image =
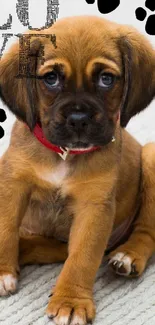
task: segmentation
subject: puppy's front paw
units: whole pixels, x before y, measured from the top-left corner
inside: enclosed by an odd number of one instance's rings
[[[53,319],[56,325],[84,325],[88,324],[92,322],[95,316],[95,308],[92,299],[77,298],[69,297],[64,297],[56,296],[54,295],[51,299],[48,305],[46,312],[49,318]]]
[[[3,274],[5,275],[0,275],[0,296],[6,296],[15,292],[17,288],[17,278],[11,274]]]
[[[146,262],[144,258],[143,260],[143,257],[138,255],[136,252],[130,251],[125,251],[120,249],[120,251],[117,250],[111,253],[110,255],[110,259],[109,264],[117,274],[124,276],[132,277],[136,277],[141,275],[144,270]]]

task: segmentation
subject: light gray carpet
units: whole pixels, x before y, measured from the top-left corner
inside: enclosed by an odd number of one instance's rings
[[[94,325],[154,325],[155,323],[155,258],[153,256],[146,271],[141,278],[134,280],[125,279],[114,275],[106,266],[102,266],[97,274],[97,278],[94,289],[95,299],[97,307],[97,317]],[[19,290],[17,294],[6,298],[0,298],[0,325],[42,325],[53,324],[48,319],[44,313],[48,301],[48,297],[51,288],[55,283],[57,277],[61,269],[62,265],[49,265],[47,266],[36,266],[26,267],[22,270],[19,285]],[[151,141],[155,141],[155,101],[151,106],[143,113],[136,117],[129,123],[128,130],[143,144]],[[10,129],[14,120],[13,116],[7,111],[7,121],[3,125],[6,133],[4,138],[0,140],[0,155],[5,151],[9,143],[10,135]]]
[[[140,278],[136,280],[130,280],[115,276],[111,271],[107,270],[107,267],[101,267],[98,273],[94,289],[95,299],[97,307],[97,316],[94,325],[145,325],[154,325],[155,321],[155,290],[154,286],[155,280],[155,257],[150,263],[144,275]],[[55,281],[60,271],[62,266],[58,265],[53,265],[49,266],[37,266],[25,267],[22,271],[19,286],[19,292],[15,295],[8,298],[0,298],[0,324],[5,325],[41,325],[54,324],[45,316],[44,311],[47,304],[51,286],[55,284]]]

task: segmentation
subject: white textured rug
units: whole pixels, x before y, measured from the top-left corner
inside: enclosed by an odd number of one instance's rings
[[[94,325],[147,325],[155,325],[155,290],[154,286],[155,280],[155,259],[152,261],[144,275],[139,280],[129,280],[115,276],[105,267],[101,267],[98,273],[96,283],[94,289],[96,305],[97,305],[97,316]],[[53,324],[46,316],[44,313],[48,300],[51,285],[55,284],[55,281],[60,271],[62,266],[56,265],[49,266],[37,266],[25,267],[22,272],[19,284],[19,293],[8,298],[1,298],[0,303],[0,325],[40,325]]]
[[[100,267],[94,289],[95,299],[97,307],[97,317],[94,325],[155,325],[155,257],[153,257],[150,262],[148,267],[144,274],[141,278],[135,280],[131,280],[116,276],[105,266]],[[50,292],[50,288],[54,285],[57,277],[61,269],[62,265],[48,265],[46,266],[34,266],[22,268],[19,284],[19,289],[18,293],[8,298],[0,298],[0,325],[41,325],[52,324],[45,315],[44,311],[48,302]],[[129,123],[128,130],[143,144],[151,141],[155,141],[155,101],[151,106],[143,113],[136,117]],[[10,129],[14,120],[13,116],[6,109],[8,118],[3,124],[5,131],[5,137],[0,140],[0,155],[5,151],[9,143],[10,135]]]

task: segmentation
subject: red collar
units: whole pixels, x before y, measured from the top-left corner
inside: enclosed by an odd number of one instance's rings
[[[92,147],[87,149],[79,150],[71,150],[67,148],[65,148],[59,147],[50,143],[45,137],[42,129],[39,125],[40,124],[36,124],[36,125],[33,131],[34,136],[38,139],[40,143],[41,143],[47,148],[59,154],[63,160],[67,160],[66,159],[69,153],[70,154],[78,154],[89,153],[94,151],[100,149],[100,147]]]

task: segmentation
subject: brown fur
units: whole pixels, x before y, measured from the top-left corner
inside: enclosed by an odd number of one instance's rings
[[[48,34],[56,34],[57,42],[56,50],[48,39],[40,38],[39,42],[35,42],[35,38],[31,41],[32,61],[33,72],[36,52],[40,49],[40,44],[44,44],[45,65],[41,64],[39,58],[36,73],[43,76],[55,63],[61,64],[68,79],[69,88],[71,93],[76,96],[75,90],[81,92],[84,83],[88,83],[90,93],[93,88],[90,80],[94,67],[94,63],[103,65],[105,71],[113,73],[119,77],[115,86],[104,96],[107,118],[111,121],[116,139],[115,143],[109,143],[93,153],[73,156],[69,155],[66,162],[68,173],[59,186],[42,176],[50,176],[62,162],[61,158],[55,153],[42,146],[25,125],[26,122],[32,130],[37,120],[41,121],[45,134],[49,137],[49,129],[50,117],[47,113],[47,109],[55,100],[42,82],[34,78],[29,81],[29,90],[26,79],[14,78],[18,75],[19,47],[16,43],[9,52],[5,54],[0,63],[0,76],[1,96],[10,109],[20,120],[16,121],[12,133],[10,145],[0,162],[0,227],[1,231],[0,242],[0,275],[12,274],[16,277],[19,270],[18,265],[37,263],[50,263],[67,260],[59,277],[47,310],[48,315],[55,318],[55,323],[60,324],[62,317],[69,317],[73,310],[72,325],[77,324],[76,316],[82,320],[82,324],[92,320],[95,315],[95,310],[92,295],[92,290],[95,277],[108,243],[112,230],[122,223],[127,217],[132,216],[139,206],[139,214],[135,223],[133,232],[128,241],[110,255],[114,256],[117,251],[125,252],[133,260],[138,275],[142,273],[155,248],[155,225],[154,210],[155,200],[154,196],[155,180],[154,174],[155,158],[155,145],[151,144],[142,148],[138,142],[122,128],[116,118],[118,112],[122,107],[121,123],[124,127],[131,117],[145,108],[155,96],[155,54],[149,42],[135,30],[129,27],[118,25],[99,18],[91,17],[75,17],[58,21],[51,29],[41,31]],[[57,121],[62,121],[60,111],[56,116]],[[29,92],[30,88],[33,95],[33,104]],[[97,111],[96,120],[100,120],[100,115]]]

